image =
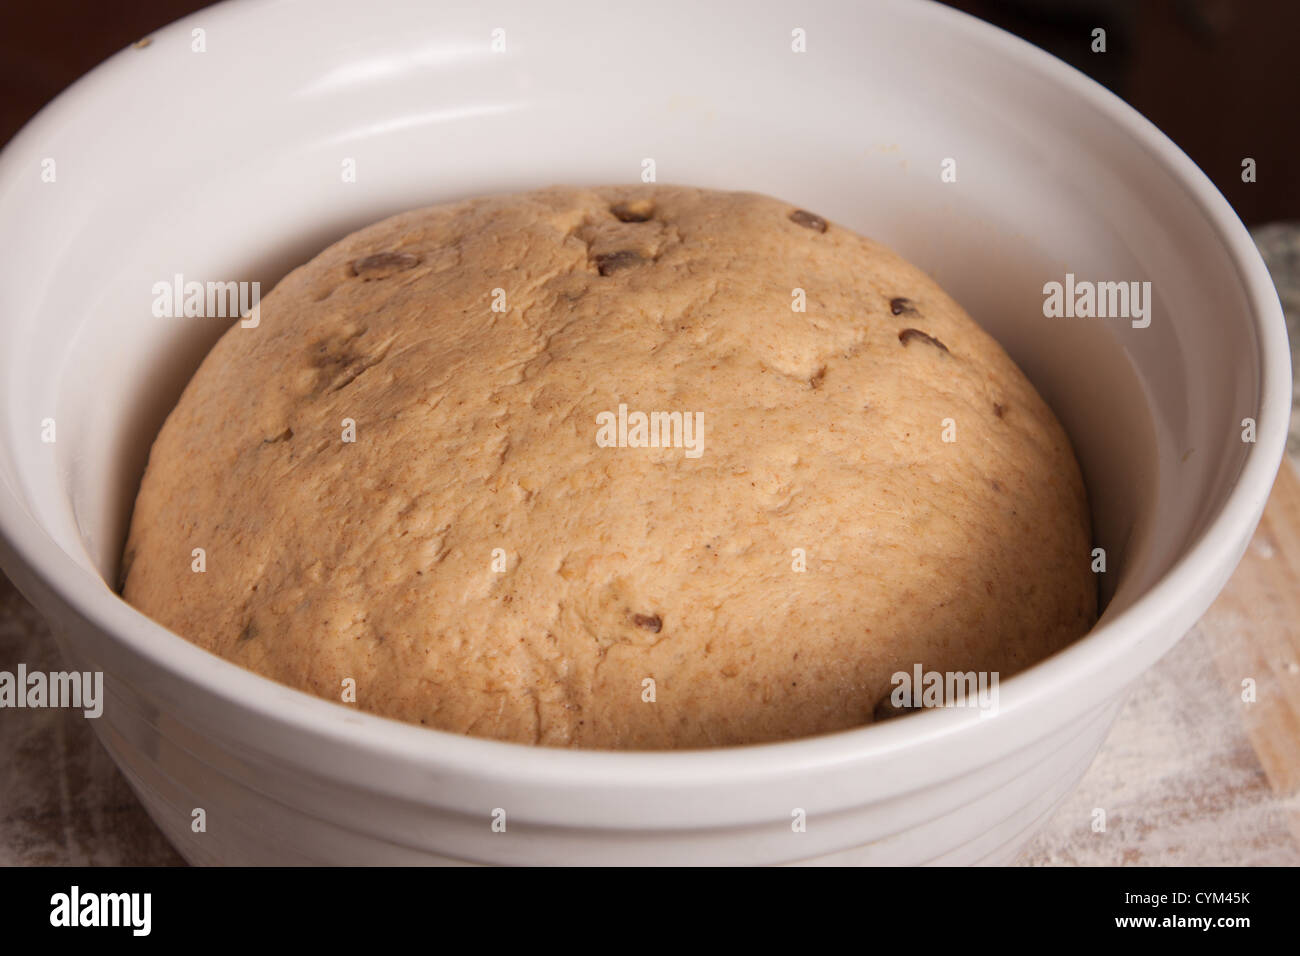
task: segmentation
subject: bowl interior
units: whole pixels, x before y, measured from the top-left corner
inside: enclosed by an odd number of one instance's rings
[[[546,185],[637,182],[652,160],[657,181],[768,192],[884,242],[925,269],[1004,345],[1055,410],[1075,443],[1090,495],[1096,542],[1108,555],[1102,586],[1108,617],[1121,613],[1162,575],[1221,507],[1247,456],[1240,420],[1257,414],[1261,374],[1247,293],[1195,196],[1066,78],[1032,82],[991,44],[971,42],[965,26],[932,30],[932,14],[901,5],[814,4],[796,18],[777,5],[667,3],[644,11],[632,44],[599,31],[604,6],[588,2],[461,8],[456,4],[354,4],[325,0],[309,8],[315,29],[303,31],[300,3],[265,5],[215,8],[158,33],[148,48],[125,50],[32,127],[0,159],[0,227],[7,252],[0,292],[1,478],[68,556],[112,582],[130,510],[152,438],[192,372],[230,320],[154,316],[156,282],[259,281],[263,290],[334,239],[393,212],[453,198]],[[1126,318],[1045,318],[1044,283],[1079,280],[1151,283],[1150,325],[1139,329]],[[796,28],[806,30],[807,53],[791,50]],[[206,52],[194,52],[194,28],[206,30]],[[54,162],[55,181],[42,181],[46,159]],[[54,418],[57,441],[41,440]]]

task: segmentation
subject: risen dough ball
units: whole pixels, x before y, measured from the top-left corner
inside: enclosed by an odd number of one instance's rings
[[[482,198],[400,214],[348,236],[290,274],[263,300],[258,328],[231,327],[202,364],[154,443],[124,553],[124,598],[197,645],[262,674],[337,702],[344,678],[355,679],[358,708],[448,731],[547,745],[599,748],[705,747],[792,738],[871,723],[898,670],[1016,672],[1088,631],[1097,612],[1085,491],[1068,440],[1054,416],[1006,354],[927,276],[880,245],[771,197],[687,188],[619,186]],[[703,434],[655,419],[670,447],[638,447],[637,413],[680,413]],[[193,548],[206,549],[206,572],[191,571]]]

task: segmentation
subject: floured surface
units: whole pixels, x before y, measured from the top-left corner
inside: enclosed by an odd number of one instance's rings
[[[1224,684],[1213,662],[1211,640],[1197,628],[1139,681],[1087,776],[1017,858],[1021,865],[1300,865],[1300,846],[1289,826],[1288,811],[1294,812],[1298,803],[1275,794],[1242,725],[1241,700]],[[1096,809],[1105,810],[1105,832],[1093,831]]]
[[[1194,629],[1140,681],[1086,778],[1019,858],[1026,864],[1223,864],[1300,865],[1300,480],[1291,462],[1284,461],[1263,519],[1232,580]],[[1106,832],[1093,831],[1094,809],[1106,811]]]
[[[78,710],[25,708],[0,710],[0,866],[61,866],[170,865],[184,862],[146,813],[109,755],[95,738],[92,723]],[[29,672],[63,670],[64,664],[46,625],[36,610],[22,598],[10,581],[0,573],[0,668],[12,671],[19,661],[26,664]]]

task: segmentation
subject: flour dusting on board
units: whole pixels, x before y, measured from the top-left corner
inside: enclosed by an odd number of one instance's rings
[[[1196,628],[1139,681],[1096,760],[1078,788],[1016,859],[1021,865],[1295,865],[1300,863],[1300,851],[1288,828],[1287,814],[1297,809],[1276,798],[1243,730],[1237,708],[1244,706],[1216,671],[1208,639]],[[1106,832],[1093,832],[1094,809],[1105,809]]]

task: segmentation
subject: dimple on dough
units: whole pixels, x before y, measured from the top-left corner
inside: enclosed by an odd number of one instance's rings
[[[765,195],[664,186],[615,186],[478,198],[400,214],[351,234],[288,275],[262,300],[258,327],[232,326],[207,356],[156,438],[135,506],[123,562],[124,598],[196,645],[268,677],[337,702],[351,677],[358,708],[444,731],[552,746],[651,749],[731,745],[800,737],[871,723],[898,670],[1015,672],[1053,653],[1089,630],[1097,614],[1086,494],[1068,439],[1046,404],[997,343],[927,276],[878,243]],[[702,414],[702,450],[598,446],[598,414],[631,410]],[[192,571],[192,549],[204,548],[206,570]]]

